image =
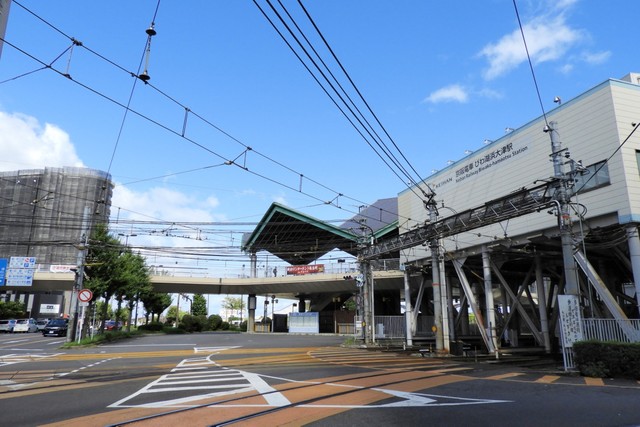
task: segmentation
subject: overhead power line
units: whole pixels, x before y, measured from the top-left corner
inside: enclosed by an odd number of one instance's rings
[[[189,108],[183,103],[170,96],[146,80],[145,87],[152,89],[181,107],[185,112],[185,123],[188,116],[196,117],[243,147],[245,160],[249,155],[254,154],[281,168],[295,175],[298,182],[297,185],[284,182],[267,174],[252,169],[246,162],[237,162],[239,157],[231,158],[209,148],[203,143],[187,136],[184,128],[177,130],[137,110],[132,109],[129,104],[125,104],[106,94],[54,67],[53,63],[49,64],[40,59],[14,44],[5,40],[8,45],[40,64],[45,68],[64,76],[79,86],[116,105],[128,113],[132,113],[170,133],[221,159],[225,165],[235,166],[250,174],[306,196],[330,206],[356,214],[357,212],[347,209],[340,204],[340,199],[347,199],[362,205],[367,203],[335,190],[291,168],[243,143]],[[78,43],[76,39],[68,35],[50,23],[29,10],[19,2],[15,0],[16,4],[30,13],[62,35],[88,52],[93,54],[125,73],[138,80],[140,74],[129,71],[124,67],[87,47],[85,43]],[[311,183],[333,194],[331,200],[313,194],[304,188],[305,182]]]
[[[314,21],[302,3],[298,1],[299,5],[311,26],[334,61],[325,60],[301,26],[283,4],[278,0],[282,13],[274,6],[271,0],[266,1],[274,16],[273,19],[258,2],[254,0],[256,6],[315,81],[361,137],[390,170],[393,174],[397,176],[405,186],[409,183],[410,189],[413,193],[422,179],[395,142],[372,109]],[[345,87],[336,76],[339,72],[354,94],[350,95]],[[385,135],[403,160],[405,164],[401,161],[381,135]],[[354,99],[358,99],[365,109],[371,115],[370,119]],[[336,73],[332,71],[329,62],[335,63],[337,67]],[[377,131],[372,121],[376,123],[379,128]]]

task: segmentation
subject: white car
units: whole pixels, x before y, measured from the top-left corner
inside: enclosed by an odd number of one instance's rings
[[[13,332],[17,333],[18,332],[22,332],[26,333],[31,332],[36,332],[38,331],[37,327],[36,322],[34,319],[30,318],[31,319],[18,319],[14,327]]]
[[[13,329],[15,325],[16,321],[15,319],[2,319],[4,320],[0,320],[0,332],[10,333],[13,332]]]
[[[40,319],[36,321],[37,330],[41,332],[45,327],[47,324],[49,320],[47,319]]]

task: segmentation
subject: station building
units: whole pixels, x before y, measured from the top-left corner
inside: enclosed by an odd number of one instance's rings
[[[441,296],[445,349],[471,333],[474,326],[482,330],[485,349],[494,350],[503,346],[535,345],[551,350],[558,342],[558,313],[557,296],[565,293],[567,271],[576,273],[577,291],[583,316],[622,319],[637,318],[640,294],[640,241],[637,233],[640,220],[640,108],[640,74],[632,73],[620,79],[609,79],[573,99],[563,102],[556,98],[556,108],[495,140],[486,142],[481,148],[427,178],[416,188],[408,189],[398,194],[399,240],[438,221],[444,233],[436,233],[438,262],[434,268],[434,247],[430,242],[414,240],[412,246],[403,245],[399,260],[409,272],[411,301],[421,313],[434,312],[433,289],[437,286]],[[561,226],[568,225],[571,249],[576,266],[568,271],[563,260]],[[562,212],[557,193],[562,185],[568,191],[568,212]],[[432,194],[437,217],[431,216],[419,194]],[[522,215],[514,214],[520,207],[518,200],[540,201],[537,208],[526,205]],[[488,219],[501,217],[493,214],[507,206],[513,214],[497,222]],[[447,226],[455,223],[457,232],[447,233]],[[556,137],[555,146],[550,139],[553,133]],[[415,299],[424,292],[425,298]],[[439,275],[432,276],[435,267]]]

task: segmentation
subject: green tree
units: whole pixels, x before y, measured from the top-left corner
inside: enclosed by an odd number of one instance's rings
[[[134,308],[139,299],[141,294],[150,292],[152,287],[144,258],[139,254],[133,254],[127,247],[124,253],[117,259],[121,264],[120,271],[124,285],[116,291],[116,296],[119,301],[125,300],[127,303],[127,313],[126,318],[123,313],[119,310],[118,315],[118,319],[127,318],[127,331],[130,331],[132,321],[132,316],[134,313]]]
[[[154,321],[154,316],[156,317],[156,321],[160,322],[160,315],[171,305],[172,301],[170,294],[151,291],[149,292],[144,292],[139,296],[142,302],[145,310],[146,321],[149,323]],[[152,319],[148,319],[150,315]]]
[[[205,298],[202,294],[194,294],[193,299],[191,306],[191,315],[196,316],[207,315],[207,302]]]
[[[25,304],[21,302],[17,301],[10,301],[8,302],[0,302],[0,318],[12,318],[23,317],[25,313]]]
[[[106,224],[98,224],[89,242],[89,248],[85,263],[87,275],[86,286],[105,301],[109,301],[111,297],[115,297],[118,305],[115,315],[117,321],[124,319],[124,313],[130,314],[138,294],[150,288],[149,275],[143,259],[139,254],[133,254],[129,248],[122,245],[119,240],[110,235]],[[107,318],[108,303],[102,307],[102,312],[99,316],[103,319]],[[121,306],[126,301],[129,309],[124,311]],[[101,323],[101,332],[104,332],[104,323]]]
[[[221,304],[224,309],[231,310],[234,312],[240,312],[240,313],[244,310],[245,306],[244,301],[242,297],[235,297],[227,295],[223,300]]]
[[[171,305],[168,309],[166,319],[167,317],[167,322],[172,323],[174,323],[176,327],[178,326],[180,322],[183,317],[187,313],[181,310],[180,311],[178,315],[179,316],[176,316],[178,309],[176,305]]]
[[[93,291],[95,296],[103,298],[107,303],[115,293],[121,284],[118,279],[119,275],[117,271],[120,265],[117,261],[121,253],[122,247],[121,242],[108,234],[108,229],[106,224],[98,224],[95,229],[89,242],[89,248],[85,264],[85,271],[88,277],[85,282],[85,286]],[[105,321],[107,317],[107,306],[110,304],[106,304],[101,307],[103,311],[97,315]],[[104,322],[100,326],[100,331],[104,332]]]

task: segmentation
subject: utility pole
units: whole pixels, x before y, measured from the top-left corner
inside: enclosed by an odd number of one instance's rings
[[[73,341],[78,338],[81,327],[78,326],[78,293],[83,287],[85,258],[87,250],[90,210],[89,206],[85,206],[83,214],[82,232],[80,246],[78,247],[77,262],[77,266],[75,270],[75,281],[71,296],[70,313],[69,323],[71,327],[68,331],[66,341],[69,342]]]
[[[433,331],[435,335],[436,349],[436,353],[442,353],[444,349],[443,322],[442,321],[442,305],[440,283],[440,271],[439,266],[440,262],[439,255],[439,246],[438,237],[434,236],[430,242],[431,255],[432,275],[433,302],[434,322]],[[435,200],[431,197],[429,201],[424,204],[429,211],[429,218],[432,224],[437,221],[438,213]]]
[[[556,191],[555,199],[558,204],[558,223],[560,232],[565,282],[565,288],[564,293],[568,295],[578,295],[577,269],[573,254],[573,244],[571,234],[572,229],[569,202],[571,195],[568,186],[568,179],[564,172],[564,166],[563,157],[569,158],[569,153],[563,148],[561,143],[558,138],[557,125],[556,121],[551,121],[544,131],[550,134],[552,153],[551,155],[554,168],[554,177],[560,181]]]
[[[372,267],[369,259],[359,259],[360,273],[360,277],[362,281],[364,313],[364,337],[366,345],[375,344],[375,332],[374,325],[375,319],[374,308],[375,300],[374,283]],[[361,225],[360,248],[364,248],[368,246],[373,246],[375,239],[375,234],[373,229],[366,224],[366,218],[361,218],[359,221]],[[371,233],[370,239],[367,239],[366,230]]]

